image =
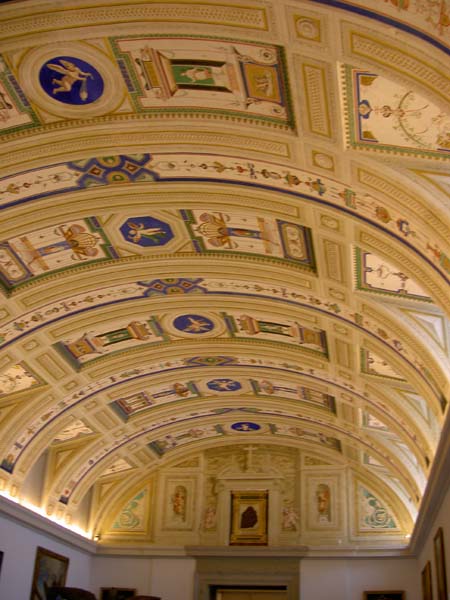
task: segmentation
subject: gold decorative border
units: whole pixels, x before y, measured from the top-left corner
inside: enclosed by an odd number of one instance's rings
[[[44,8],[31,7],[28,11],[26,6],[18,8],[13,12],[2,10],[2,34],[0,38],[5,49],[9,41],[19,43],[22,36],[27,37],[33,36],[33,41],[39,44],[40,40],[35,38],[42,34],[46,36],[52,31],[69,31],[73,29],[77,36],[80,37],[80,29],[93,28],[101,25],[104,29],[113,26],[123,27],[128,23],[138,23],[142,26],[155,25],[162,22],[173,23],[207,24],[263,31],[268,31],[268,18],[266,6],[237,5],[224,3],[194,2],[189,3],[167,0],[164,5],[149,3],[145,0],[134,0],[131,4],[118,6],[111,2],[91,7],[81,7],[56,0],[53,7],[48,2]]]
[[[230,545],[268,545],[268,490],[263,491],[237,491],[231,492],[231,516]]]

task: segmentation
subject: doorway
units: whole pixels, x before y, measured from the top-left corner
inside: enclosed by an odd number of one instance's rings
[[[225,586],[211,586],[211,600],[288,600],[287,586],[269,586],[265,587],[259,586]]]
[[[299,577],[300,571],[299,557],[290,550],[290,556],[283,556],[280,551],[276,551],[265,548],[263,553],[261,548],[233,548],[220,549],[220,554],[215,548],[209,549],[211,553],[215,551],[216,555],[198,557],[195,581],[195,600],[298,600],[300,587]]]

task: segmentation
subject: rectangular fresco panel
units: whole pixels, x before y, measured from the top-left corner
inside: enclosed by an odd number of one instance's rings
[[[330,395],[313,389],[300,386],[288,381],[271,381],[265,379],[261,380],[251,380],[254,391],[257,396],[281,397],[301,401],[327,410],[336,414],[336,402],[334,397]]]
[[[127,38],[117,37],[110,40],[124,79],[138,112],[173,112],[187,116],[194,113],[213,113],[221,118],[230,115],[247,120],[251,118],[292,129],[294,125],[293,114],[290,106],[283,49],[279,46],[264,44],[198,37],[160,36],[151,36]]]
[[[336,438],[324,435],[323,433],[303,429],[302,427],[294,425],[272,424],[271,427],[271,432],[276,435],[280,435],[298,438],[306,442],[310,442],[318,444],[326,448],[342,452],[342,448],[340,440]]]
[[[187,226],[193,242],[194,248],[197,252],[213,252],[222,251],[258,254],[294,263],[315,272],[315,263],[311,230],[301,225],[267,216],[259,216],[247,213],[206,212],[201,210],[180,210],[181,215]]]
[[[363,251],[358,248],[354,248],[355,264],[356,288],[363,291],[400,297],[407,297],[419,299],[425,301],[431,301],[425,290],[416,282],[409,277],[398,267],[391,264],[383,258],[379,257],[372,253]]]
[[[111,408],[119,415],[122,420],[127,421],[130,417],[147,410],[155,405],[170,402],[181,399],[188,399],[198,397],[199,395],[196,385],[192,382],[183,383],[177,382],[175,384],[167,385],[158,385],[152,386],[151,390],[141,391],[125,397],[116,400],[110,404]]]
[[[362,373],[375,376],[403,381],[404,380],[390,364],[386,361],[384,357],[378,355],[372,351],[361,348],[360,350],[361,372]]]
[[[167,435],[163,438],[158,439],[149,443],[148,447],[160,457],[170,450],[198,439],[205,439],[224,435],[225,433],[221,425],[206,425],[199,427],[194,427],[189,430],[176,435]]]
[[[42,385],[42,381],[22,362],[7,368],[0,373],[0,398],[7,395]]]
[[[321,330],[317,328],[307,327],[291,319],[285,318],[275,321],[273,317],[262,314],[249,315],[236,312],[230,313],[222,314],[232,337],[241,338],[258,337],[259,339],[271,341],[288,343],[298,345],[303,348],[317,352],[327,356],[327,343],[325,331]]]
[[[98,357],[103,356],[144,343],[150,343],[164,340],[163,334],[156,319],[152,317],[142,319],[129,321],[118,321],[108,327],[106,325],[101,331],[93,332],[86,332],[77,337],[61,342],[57,342],[54,346],[74,367],[78,368]]]
[[[4,134],[27,128],[32,127],[38,124],[38,119],[29,104],[12,73],[10,72],[2,58],[0,56],[0,131]]]
[[[349,104],[348,109],[350,124],[351,145],[401,151],[424,155],[441,155],[450,153],[450,117],[444,114],[439,106],[415,91],[397,82],[386,78],[377,74],[347,67],[346,76],[346,91]]]
[[[63,270],[83,263],[109,259],[116,256],[115,252],[104,234],[98,221],[94,216],[29,232],[25,235],[14,237],[0,243],[0,281],[7,290],[13,289],[22,283],[51,272]]]

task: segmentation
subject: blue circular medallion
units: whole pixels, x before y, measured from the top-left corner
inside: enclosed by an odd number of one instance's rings
[[[193,314],[185,314],[187,315],[182,315],[176,318],[173,322],[174,327],[180,331],[191,334],[201,334],[209,332],[215,327],[213,321],[208,318],[201,315]]]
[[[261,426],[255,423],[251,422],[238,422],[231,425],[231,428],[236,431],[243,432],[249,432],[256,431],[262,428],[261,427]]]
[[[236,391],[242,388],[240,382],[231,379],[223,378],[220,379],[216,379],[212,380],[207,383],[207,387],[212,390],[219,392]]]
[[[174,236],[171,227],[166,223],[150,216],[145,216],[141,217],[131,217],[120,227],[120,231],[124,239],[129,242],[145,247],[151,247],[162,246],[168,243]]]
[[[104,83],[102,78],[98,71],[88,63],[78,58],[66,56],[58,56],[50,59],[42,66],[39,75],[39,80],[42,87],[49,96],[63,103],[74,105],[84,105],[92,103],[102,95],[104,90]]]

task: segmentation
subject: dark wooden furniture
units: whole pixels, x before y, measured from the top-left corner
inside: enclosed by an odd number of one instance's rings
[[[46,600],[56,600],[58,596],[65,600],[96,600],[95,596],[92,592],[78,588],[72,587],[52,587],[47,590],[47,596]]]

